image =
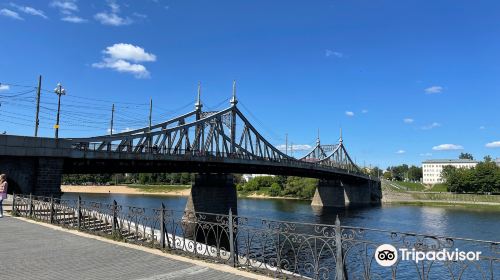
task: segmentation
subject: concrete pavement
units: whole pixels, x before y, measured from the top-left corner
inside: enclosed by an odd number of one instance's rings
[[[252,279],[267,278],[241,271],[224,265],[212,264],[177,256],[169,256],[157,250],[144,248],[112,241],[103,240],[98,237],[86,237],[86,234],[58,228],[54,226],[35,223],[18,218],[6,217],[0,219],[0,279],[69,279],[73,280],[86,279],[97,279],[150,280],[173,279]]]

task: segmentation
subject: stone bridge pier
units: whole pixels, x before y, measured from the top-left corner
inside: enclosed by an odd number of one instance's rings
[[[18,193],[29,194],[31,193],[35,195],[61,197],[61,180],[63,171],[64,159],[60,158],[44,157],[16,157],[2,156],[0,159],[0,173],[6,174],[9,186],[8,191],[10,193]]]
[[[237,213],[237,194],[233,175],[229,174],[216,174],[204,173],[202,174],[196,174],[194,182],[191,188],[191,192],[186,203],[185,212],[183,219],[186,223],[184,223],[184,231],[187,237],[191,238],[209,245],[216,246],[223,248],[229,248],[229,234],[224,226],[202,226],[214,223],[218,223],[216,215],[197,215],[193,213],[201,213],[199,212],[228,215],[230,209],[235,216]]]
[[[314,195],[311,205],[317,207],[335,207],[358,206],[364,206],[376,204],[380,204],[382,196],[380,181],[372,180],[358,180],[332,179],[328,180],[322,179],[319,183]]]
[[[194,182],[192,186],[190,195],[189,195],[185,209],[186,211],[222,214],[228,215],[230,208],[233,214],[237,215],[237,194],[233,175],[229,174],[215,174],[203,173],[201,174],[196,174]]]

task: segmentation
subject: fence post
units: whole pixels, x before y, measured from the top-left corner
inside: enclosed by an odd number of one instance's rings
[[[342,236],[341,230],[340,221],[337,214],[335,222],[335,232],[336,254],[336,275],[335,279],[338,280],[342,280],[346,279],[345,277],[344,270],[344,266],[342,244]]]
[[[12,215],[15,216],[16,216],[16,195],[13,191],[13,195],[12,210]]]
[[[53,195],[51,195],[50,202],[50,223],[52,224],[54,221],[54,206]]]
[[[77,225],[78,229],[81,229],[81,197],[79,194],[77,204]]]
[[[230,264],[234,267],[236,267],[237,263],[236,262],[234,247],[234,236],[233,219],[232,210],[230,207],[229,212],[229,214],[228,219],[229,219],[228,223],[229,231],[230,253]]]
[[[165,208],[164,203],[161,204],[160,215],[160,248],[163,249],[165,248],[165,219],[164,214]]]
[[[32,195],[30,192],[29,198],[28,213],[29,217],[32,217],[33,213],[32,209],[33,205],[32,200]]]
[[[114,235],[116,231],[117,217],[117,204],[116,200],[113,200],[112,211],[113,211],[112,218],[112,234]]]

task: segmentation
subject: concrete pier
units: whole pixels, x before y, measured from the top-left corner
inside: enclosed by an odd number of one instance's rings
[[[229,174],[197,174],[191,189],[191,192],[188,198],[185,210],[195,212],[203,212],[208,213],[223,214],[227,215],[230,208],[233,214],[237,215],[237,195],[233,175]]]
[[[64,162],[63,158],[41,157],[0,157],[0,173],[5,173],[7,176],[9,187],[9,193],[22,193],[27,194],[31,193],[38,195],[48,196],[53,195],[57,197],[61,195],[61,190],[60,188]]]
[[[314,196],[311,205],[317,207],[335,207],[358,206],[363,206],[381,203],[382,193],[379,181],[369,180],[354,180],[350,181],[337,179],[338,180],[320,180]]]

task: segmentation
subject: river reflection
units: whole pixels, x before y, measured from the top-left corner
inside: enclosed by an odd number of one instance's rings
[[[238,198],[238,214],[242,216],[284,221],[314,223],[333,224],[338,214],[342,225],[382,229],[396,231],[426,233],[428,234],[498,241],[500,240],[500,211],[485,209],[478,210],[471,208],[437,207],[398,205],[386,205],[364,208],[314,208],[310,205],[310,201],[295,200]],[[116,200],[118,204],[154,208],[159,208],[162,202],[168,208],[183,211],[186,203],[186,197],[138,195],[108,194],[81,194],[81,199],[108,203]],[[68,193],[63,195],[62,199],[76,199],[78,194]]]

